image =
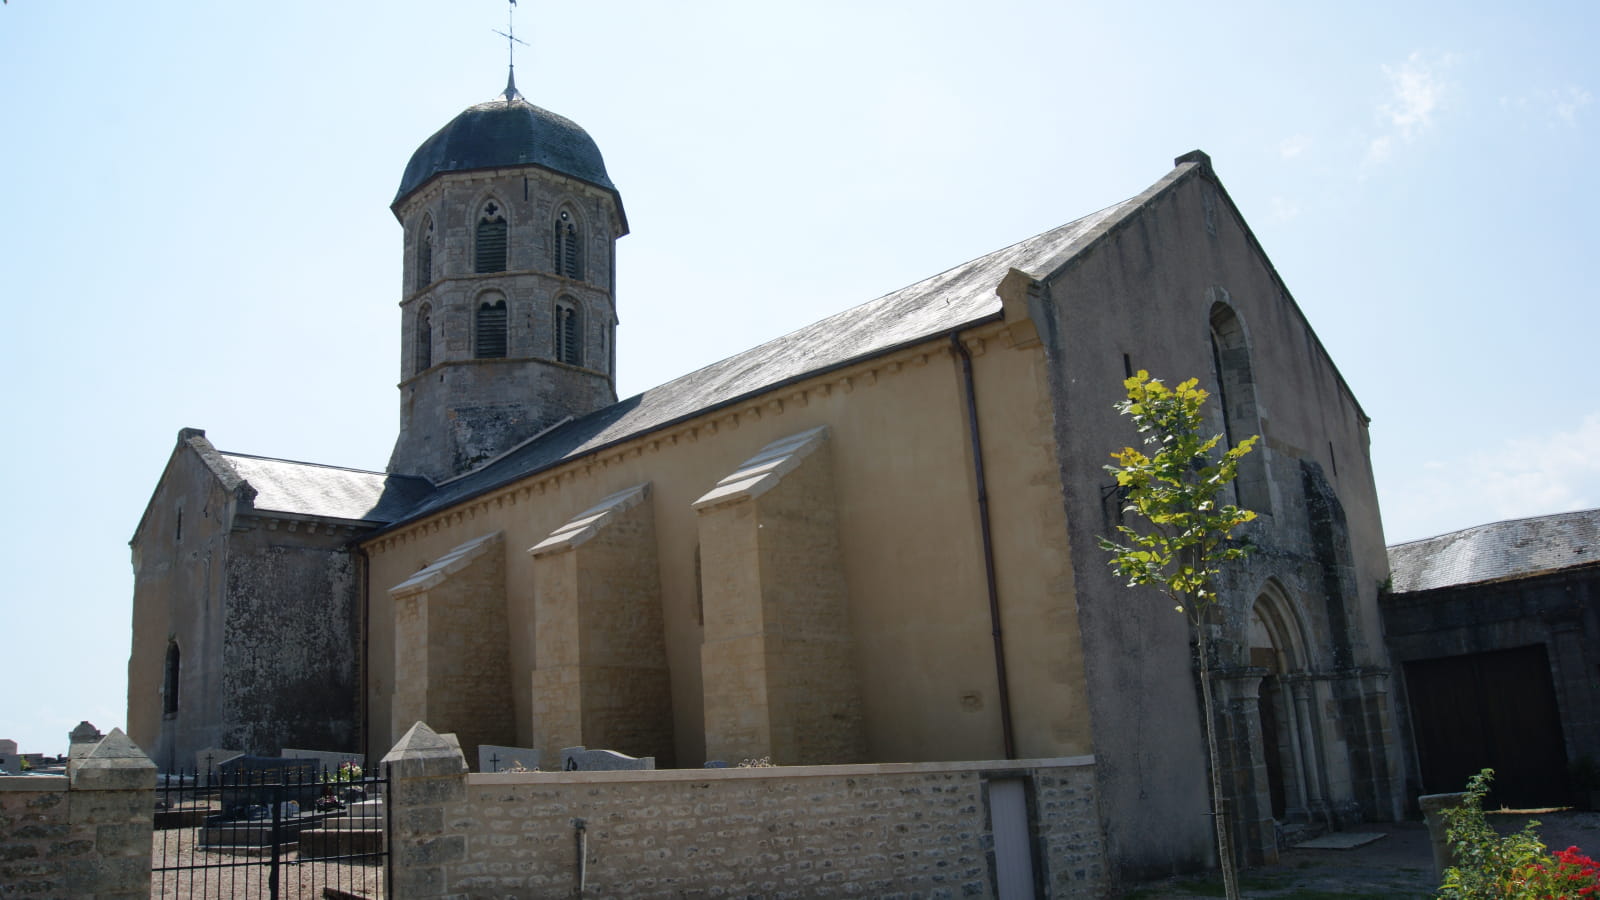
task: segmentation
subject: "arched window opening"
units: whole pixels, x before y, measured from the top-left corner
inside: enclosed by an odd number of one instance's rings
[[[475,357],[480,358],[502,358],[507,356],[507,306],[504,299],[481,302],[476,314],[475,329]]]
[[[555,257],[554,261],[556,273],[565,277],[581,280],[584,276],[582,233],[575,218],[570,209],[564,208],[559,212],[555,225]]]
[[[480,273],[504,272],[507,268],[508,225],[497,202],[491,201],[486,204],[476,227],[475,242],[475,272]]]
[[[581,318],[575,302],[568,300],[558,300],[555,309],[555,356],[558,361],[573,365],[582,365],[581,340],[582,333]]]
[[[1225,303],[1215,303],[1210,318],[1210,341],[1218,404],[1221,410],[1223,434],[1229,447],[1261,430],[1250,352],[1243,326],[1235,312]],[[1268,451],[1264,439],[1241,462],[1235,487],[1239,504],[1260,514],[1271,514],[1272,510],[1265,458]]]
[[[433,280],[433,250],[434,228],[433,221],[431,215],[425,216],[419,232],[417,244],[416,289],[420,290],[431,284]]]
[[[432,363],[432,346],[431,305],[424,302],[418,310],[415,325],[415,372],[419,373],[431,367]]]
[[[168,645],[165,660],[162,692],[163,696],[163,716],[174,716],[178,710],[179,690],[181,661],[179,648],[175,641]]]

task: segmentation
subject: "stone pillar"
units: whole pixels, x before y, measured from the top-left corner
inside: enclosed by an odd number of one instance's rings
[[[1436,881],[1441,880],[1445,869],[1455,864],[1447,839],[1447,824],[1442,813],[1447,810],[1461,807],[1466,796],[1464,792],[1420,795],[1418,801],[1428,827],[1433,856]]]
[[[156,766],[121,730],[117,729],[98,742],[68,775],[70,815],[75,833],[93,841],[94,856],[75,860],[69,865],[67,882],[73,896],[100,898],[147,898],[149,894]]]
[[[1261,683],[1266,670],[1259,668],[1242,668],[1215,673],[1215,697],[1222,707],[1220,714],[1225,720],[1218,749],[1223,758],[1215,762],[1224,769],[1224,788],[1229,810],[1234,817],[1233,826],[1237,849],[1247,864],[1274,864],[1278,858],[1276,827],[1272,814],[1269,782],[1264,758],[1259,707]]]
[[[1304,789],[1304,802],[1309,816],[1321,816],[1326,823],[1331,824],[1331,816],[1322,786],[1322,766],[1318,754],[1315,684],[1309,677],[1299,676],[1288,680],[1294,708],[1294,717],[1297,772]]]
[[[390,786],[388,799],[391,822],[389,880],[393,896],[417,900],[445,897],[450,867],[466,861],[466,835],[446,833],[446,823],[450,806],[466,801],[468,768],[460,750],[420,721],[415,723],[381,761],[389,767]]]
[[[79,744],[68,775],[0,778],[0,893],[114,900],[146,900],[150,895],[150,861],[154,806],[155,764],[119,729],[94,744]]]

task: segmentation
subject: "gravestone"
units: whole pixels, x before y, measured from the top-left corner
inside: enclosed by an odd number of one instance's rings
[[[195,770],[203,775],[214,771],[218,767],[232,760],[245,755],[245,751],[213,747],[200,750],[195,755]]]
[[[269,808],[272,803],[296,802],[302,808],[311,809],[324,788],[320,780],[320,761],[313,759],[290,759],[246,755],[230,760],[218,767],[220,786],[220,805],[225,815],[234,818],[248,817],[251,806]]]
[[[84,743],[94,744],[99,742],[105,736],[94,726],[85,719],[69,732],[69,745]]]
[[[364,758],[360,753],[343,751],[329,751],[282,748],[279,753],[280,757],[287,759],[314,759],[319,761],[324,771],[331,775],[337,772],[344,763],[348,762],[358,766],[364,766]]]
[[[69,757],[68,770],[69,774],[74,770],[76,762],[88,756],[104,737],[95,726],[85,720],[80,722],[69,734]]]
[[[566,771],[606,771],[651,770],[655,769],[655,757],[636,758],[608,750],[589,750],[582,746],[561,749],[562,769]]]
[[[478,749],[478,773],[502,773],[519,768],[529,770],[539,770],[542,752],[535,748],[513,747],[509,746],[481,744]]]

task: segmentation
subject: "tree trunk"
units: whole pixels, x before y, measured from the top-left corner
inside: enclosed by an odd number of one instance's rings
[[[1227,814],[1227,800],[1224,792],[1220,757],[1216,732],[1216,713],[1210,676],[1209,641],[1203,616],[1197,615],[1195,619],[1203,703],[1203,717],[1207,743],[1215,832],[1226,900],[1239,900],[1240,896],[1238,885],[1230,818]]]

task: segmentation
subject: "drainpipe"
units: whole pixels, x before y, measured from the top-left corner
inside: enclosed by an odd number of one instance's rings
[[[358,559],[360,572],[361,611],[359,625],[359,661],[360,669],[358,702],[357,707],[359,743],[364,765],[371,762],[370,731],[368,724],[369,649],[370,639],[370,561],[366,550],[357,540],[352,543]]]
[[[960,360],[965,394],[966,414],[972,453],[985,571],[987,594],[991,624],[1005,759],[1016,759],[1013,724],[1001,623],[990,515],[977,407],[974,375],[971,358],[958,333],[952,333],[950,345]]]

